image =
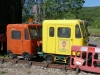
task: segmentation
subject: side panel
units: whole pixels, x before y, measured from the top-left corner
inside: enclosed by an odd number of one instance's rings
[[[11,50],[11,30],[7,25],[7,34],[6,32],[7,36],[7,50]]]
[[[42,35],[42,49],[43,53],[46,53],[47,45],[47,27],[48,25],[43,22],[43,26]]]
[[[22,46],[23,41],[22,36],[23,32],[22,34],[22,29],[20,28],[17,29],[16,27],[16,29],[12,28],[11,29],[11,33],[10,31],[11,34],[11,38],[10,36],[11,40],[11,49],[14,54],[22,54],[23,48],[23,44]]]
[[[71,47],[73,43],[73,35],[72,35],[74,32],[73,28],[70,24],[70,26],[66,25],[67,26],[63,25],[59,25],[55,28],[57,29],[56,32],[57,30],[56,35],[57,33],[56,40],[56,54],[70,55],[71,53]]]
[[[47,46],[46,53],[50,53],[55,54],[56,53],[55,49],[56,51],[55,46],[55,34],[56,36],[55,31],[55,25],[48,25],[48,26],[47,30],[48,28],[47,33],[47,45],[46,43]]]

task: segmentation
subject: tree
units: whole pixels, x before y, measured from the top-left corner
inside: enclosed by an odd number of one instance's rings
[[[33,0],[25,0],[22,11],[22,22],[27,22],[29,18],[33,18],[34,16],[32,13],[32,5],[34,4]]]
[[[57,18],[64,18],[68,17],[68,18],[72,17],[73,18],[77,18],[79,13],[79,11],[82,7],[85,1],[83,0],[43,0],[43,2],[39,4],[41,4],[41,9],[45,11],[44,15],[45,13],[45,16],[46,19]]]
[[[22,13],[28,15],[26,14],[30,14],[30,10],[29,12],[30,8],[31,8],[33,8],[29,6],[31,6],[32,2],[33,1],[35,3],[37,3],[40,8],[39,9],[38,20],[39,18],[41,22],[45,19],[53,19],[51,18],[58,19],[62,19],[66,18],[64,19],[69,18],[78,18],[79,14],[78,16],[80,9],[82,9],[82,7],[85,1],[84,0],[32,0],[28,0],[28,2],[26,6],[25,5],[26,8],[23,9],[25,12]],[[28,5],[29,8],[27,9],[26,10],[27,7]]]

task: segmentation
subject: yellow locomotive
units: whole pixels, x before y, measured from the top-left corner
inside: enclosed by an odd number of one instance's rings
[[[88,43],[87,38],[87,34],[86,29],[84,25],[84,21],[82,20],[44,20],[42,26],[43,30],[42,28],[42,50],[38,50],[38,54],[41,56],[43,56],[46,60],[47,63],[60,62],[66,63],[69,64],[70,54],[71,56],[71,46],[73,45],[82,46],[86,46]]]

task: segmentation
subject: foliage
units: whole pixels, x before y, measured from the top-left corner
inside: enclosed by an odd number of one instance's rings
[[[25,1],[22,11],[22,20],[23,22],[27,22],[28,18],[33,18],[34,16],[32,13],[32,6],[34,2],[32,1],[34,0],[25,0]]]
[[[100,27],[100,13],[99,15],[100,11],[100,7],[99,6],[97,7],[83,7],[80,12],[79,14],[79,18],[87,20],[90,22],[90,28],[94,28],[99,29]]]
[[[39,14],[37,15],[38,19],[41,19],[38,21],[42,21],[41,22],[45,19],[53,19],[51,18],[58,19],[62,19],[66,18],[64,19],[68,18],[66,19],[71,18],[78,18],[79,11],[82,7],[85,1],[83,0],[25,0],[28,1],[24,4],[23,13],[22,11],[23,15],[23,21],[27,21],[26,18],[34,16],[32,15],[30,16],[28,15],[32,13],[30,13],[32,6],[32,4],[36,4],[37,3],[39,7]],[[31,5],[31,9],[30,7]]]
[[[84,1],[85,0],[45,0],[44,2],[40,3],[41,7],[41,9],[43,9],[45,11],[44,16],[45,14],[44,18],[46,19],[50,19],[54,18],[57,19],[70,18],[77,18],[78,15],[76,14],[78,14],[80,9],[82,8]]]
[[[37,19],[37,21],[41,22],[45,19],[75,19],[75,18],[79,19],[88,20],[90,22],[90,26],[88,27],[93,28],[98,28],[99,30],[100,26],[100,13],[99,15],[100,11],[100,7],[83,7],[83,5],[85,2],[85,0],[25,0],[25,2],[22,13],[23,14],[22,18],[23,22],[25,22],[29,19],[28,18],[32,17],[31,18]],[[32,6],[35,4],[37,4],[39,9],[37,16],[32,11]]]

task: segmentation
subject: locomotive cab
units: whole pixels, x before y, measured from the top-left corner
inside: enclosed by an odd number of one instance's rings
[[[56,62],[61,62],[68,63],[69,61],[69,57],[71,54],[71,46],[74,45],[81,46],[85,45],[86,46],[88,42],[86,40],[86,33],[84,31],[85,28],[82,22],[83,21],[77,20],[45,20],[43,23],[43,32],[42,36],[43,34],[42,44],[43,46],[41,54],[39,51],[41,57],[42,56],[47,59],[45,60],[49,63]]]
[[[17,56],[24,56],[22,57],[26,60],[32,60],[30,59],[34,57],[35,55],[36,57],[37,51],[37,41],[38,41],[42,39],[41,35],[41,31],[42,27],[40,24],[11,24],[7,25],[7,53],[9,58],[13,58]]]

